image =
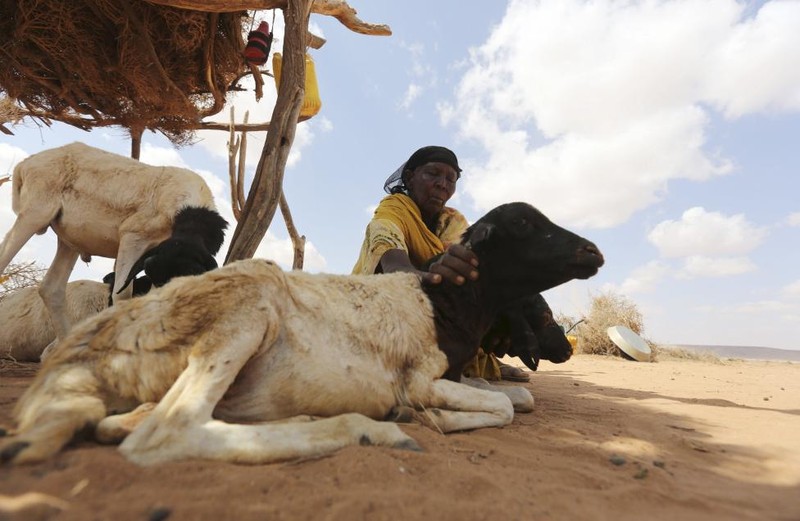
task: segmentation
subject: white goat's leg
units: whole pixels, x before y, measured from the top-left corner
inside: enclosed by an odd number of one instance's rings
[[[50,220],[47,214],[39,212],[21,212],[0,245],[0,274],[2,274],[20,250],[35,233],[40,232],[47,227]]]
[[[530,391],[524,387],[515,385],[494,385],[482,378],[472,378],[461,376],[461,383],[474,388],[491,391],[500,392],[508,396],[512,403],[515,412],[532,412],[534,409],[534,398]]]
[[[66,309],[66,286],[70,275],[78,258],[78,252],[73,249],[59,238],[56,255],[39,287],[39,294],[50,315],[56,334],[56,340],[64,338],[71,326],[67,318]]]
[[[419,404],[426,408],[418,414],[418,418],[426,424],[444,432],[449,432],[474,429],[486,427],[499,427],[509,424],[513,419],[514,410],[511,401],[505,394],[473,388],[463,384],[441,379],[432,382],[424,396],[424,400]]]

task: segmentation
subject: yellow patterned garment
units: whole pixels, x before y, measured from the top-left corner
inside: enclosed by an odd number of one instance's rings
[[[435,255],[442,253],[452,244],[460,241],[461,236],[468,226],[466,218],[454,208],[445,207],[439,217],[435,233],[431,232],[422,220],[421,213],[411,198],[403,194],[393,194],[384,198],[380,203],[367,227],[366,234],[358,260],[353,270],[353,274],[374,274],[382,255],[389,249],[401,249],[407,252],[412,263],[416,268],[420,268],[426,261]],[[500,365],[493,353],[488,355],[480,348],[479,353],[464,370],[465,376],[476,376],[491,380],[500,380]]]
[[[358,260],[353,269],[353,274],[373,274],[383,254],[390,249],[401,249],[407,252],[413,265],[419,268],[429,259],[435,255],[442,253],[452,244],[460,241],[461,236],[468,226],[466,218],[454,208],[445,207],[439,217],[435,233],[431,232],[424,223],[419,209],[410,197],[403,194],[393,194],[384,198],[380,203],[367,227],[366,234]]]

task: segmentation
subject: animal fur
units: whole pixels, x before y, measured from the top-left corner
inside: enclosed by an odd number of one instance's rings
[[[211,191],[200,176],[188,170],[174,167],[156,167],[79,143],[43,151],[30,157],[16,165],[12,185],[12,207],[18,217],[0,246],[0,274],[34,233],[44,233],[48,227],[53,228],[58,240],[57,253],[40,287],[40,294],[52,318],[58,336],[63,337],[69,329],[70,323],[65,312],[65,290],[67,282],[78,256],[87,259],[94,255],[115,258],[115,272],[120,275],[115,283],[113,301],[131,297],[131,290],[120,291],[133,265],[144,253],[170,237],[175,215],[181,209],[187,206],[215,209]]]
[[[481,278],[461,286],[444,284],[423,288],[414,274],[346,276],[283,271],[270,260],[243,260],[199,276],[179,278],[141,298],[123,302],[76,326],[55,349],[15,408],[18,431],[0,449],[0,459],[20,463],[44,460],[57,452],[84,426],[96,426],[98,439],[122,442],[119,449],[129,459],[142,465],[188,457],[257,463],[321,455],[352,444],[418,449],[417,444],[393,423],[376,421],[395,417],[399,408],[414,410],[418,420],[443,432],[507,425],[513,418],[513,405],[505,394],[473,388],[442,377],[452,373],[460,374],[504,300],[540,291],[571,279],[591,277],[604,262],[595,245],[556,226],[529,205],[518,203],[498,208],[473,225],[464,237],[481,262]]]

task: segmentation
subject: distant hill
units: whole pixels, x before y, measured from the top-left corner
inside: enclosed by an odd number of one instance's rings
[[[800,362],[800,350],[791,350],[752,346],[731,346],[709,345],[677,345],[677,347],[693,351],[708,351],[713,353],[720,357],[727,358],[734,358],[756,360],[791,361]]]

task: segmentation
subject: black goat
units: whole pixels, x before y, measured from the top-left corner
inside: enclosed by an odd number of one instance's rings
[[[425,285],[423,289],[432,303],[439,347],[447,355],[449,366],[444,377],[457,382],[465,366],[475,355],[483,338],[501,312],[508,309],[510,304],[573,279],[585,279],[593,276],[604,263],[603,256],[594,244],[555,224],[533,207],[524,203],[509,203],[495,208],[468,229],[462,239],[462,243],[471,248],[479,258],[480,274],[478,281],[468,281],[460,287],[444,282],[438,285]],[[520,326],[511,328],[521,332],[531,329],[522,327],[521,313],[512,313]]]
[[[164,241],[148,251],[135,262],[123,286],[122,290],[143,270],[155,287],[161,287],[175,277],[200,274],[218,267],[214,256],[219,250],[224,240],[224,232],[229,223],[215,211],[200,207],[185,207],[178,212],[175,217],[170,238]]]
[[[531,371],[536,371],[540,360],[548,360],[554,363],[563,363],[571,357],[573,350],[562,328],[555,322],[551,309],[543,297],[539,293],[523,297],[509,304],[498,316],[495,322],[480,342],[482,347],[498,356],[508,355],[518,357]]]

